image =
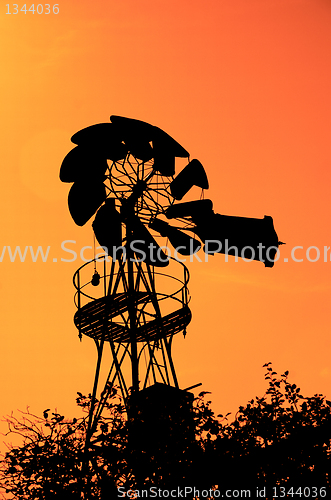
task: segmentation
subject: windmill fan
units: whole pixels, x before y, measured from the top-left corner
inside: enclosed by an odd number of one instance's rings
[[[65,157],[61,167],[60,178],[63,182],[73,182],[68,199],[69,210],[75,223],[82,226],[97,212],[92,225],[97,240],[110,256],[115,255],[116,249],[129,241],[137,242],[133,246],[138,260],[145,254],[147,263],[159,267],[168,265],[168,259],[151,234],[151,229],[159,235],[167,237],[181,255],[190,255],[202,247],[195,234],[189,235],[182,230],[190,227],[190,221],[175,217],[175,222],[180,223],[180,227],[171,225],[163,219],[167,209],[171,207],[175,200],[181,200],[194,185],[204,189],[209,187],[205,171],[199,160],[191,160],[175,179],[175,157],[189,157],[189,153],[165,132],[158,128],[142,121],[111,115],[111,122],[94,125],[81,130],[72,137],[72,142],[78,145]]]
[[[237,255],[264,262],[266,267],[272,267],[279,243],[271,216],[259,219],[225,216],[213,213],[211,200],[200,200],[174,204],[176,200],[180,201],[194,185],[208,190],[208,181],[204,168],[198,160],[194,159],[175,177],[175,157],[189,157],[189,153],[179,144],[162,130],[145,122],[118,116],[111,116],[111,123],[96,124],[81,130],[71,138],[77,146],[65,157],[61,167],[60,178],[63,182],[73,182],[68,199],[69,210],[75,223],[82,226],[97,212],[92,225],[96,238],[109,255],[116,257],[116,249],[125,244],[128,251],[128,242],[138,242],[133,245],[137,260],[143,258],[148,263],[157,267],[168,266],[168,259],[151,234],[151,229],[159,235],[167,237],[178,253],[184,255],[194,254],[202,247],[197,235],[205,244],[204,249],[207,253],[222,253]],[[177,225],[169,224],[165,219],[164,215]]]

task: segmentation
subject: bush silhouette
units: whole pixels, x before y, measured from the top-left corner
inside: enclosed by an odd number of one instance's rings
[[[165,489],[193,486],[198,490],[219,489],[222,495],[228,489],[250,489],[253,494],[258,486],[268,486],[268,495],[272,494],[270,488],[277,485],[297,488],[309,487],[322,488],[321,499],[331,483],[330,451],[331,435],[331,403],[320,394],[304,398],[296,385],[289,382],[287,371],[279,377],[268,362],[265,366],[268,386],[265,396],[253,398],[246,406],[240,407],[233,421],[229,422],[229,414],[215,416],[210,401],[205,400],[206,392],[201,393],[184,413],[189,431],[185,433],[182,419],[180,433],[176,432],[174,417],[158,407],[152,439],[141,432],[143,422],[138,414],[134,419],[125,417],[125,408],[114,387],[91,438],[88,453],[84,451],[86,437],[87,419],[91,398],[78,393],[77,403],[84,413],[80,418],[66,419],[61,415],[45,410],[42,418],[25,411],[19,420],[12,416],[6,418],[9,429],[7,434],[16,433],[22,436],[23,444],[9,448],[0,464],[0,487],[14,499],[105,499],[118,498],[117,487],[123,487],[121,491],[155,487]],[[168,435],[155,439],[158,423],[168,420],[172,421]],[[141,437],[135,440],[139,428]]]

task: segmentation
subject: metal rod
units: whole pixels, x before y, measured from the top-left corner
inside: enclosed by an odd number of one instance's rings
[[[163,360],[165,368],[165,372],[167,380],[168,385],[170,385],[170,381],[169,377],[167,364],[166,359],[166,357],[164,351],[163,343],[162,340],[164,339],[161,339],[161,347]]]
[[[97,348],[98,348],[98,355],[96,371],[94,380],[93,391],[91,401],[91,407],[89,413],[89,417],[87,430],[86,437],[85,448],[84,452],[87,458],[88,449],[90,444],[91,434],[92,422],[93,416],[97,389],[100,371],[102,355],[104,341],[102,340]]]
[[[115,265],[115,261],[113,260],[112,262],[110,274],[109,279],[108,291],[107,295],[111,295],[111,289],[114,275]]]
[[[187,391],[193,389],[202,385],[202,383],[197,383],[199,384],[196,384],[192,386],[188,387],[182,390]]]
[[[129,333],[130,331],[131,356],[132,378],[132,384],[133,392],[138,392],[139,388],[138,358],[137,346],[136,333],[136,322],[135,299],[134,293],[135,291],[134,281],[133,262],[133,252],[130,247],[130,244],[132,240],[132,230],[128,221],[127,226],[127,258],[128,280],[128,308],[130,324]]]
[[[157,315],[158,320],[159,318],[160,324],[160,328],[163,330],[162,320],[159,305],[157,300],[154,281],[152,275],[149,264],[146,264],[147,269],[150,282],[153,293],[154,299],[155,297],[154,303],[154,307],[156,311]],[[174,382],[176,388],[179,388],[178,382],[174,366],[171,355],[171,339],[168,343],[164,334],[164,342],[166,349],[168,357],[169,364]]]
[[[173,378],[174,382],[176,388],[179,388],[178,382],[174,366],[171,354],[171,340],[168,342],[166,338],[164,338],[164,342],[168,356],[169,363]]]
[[[81,325],[81,311],[80,313],[81,307],[81,301],[80,282],[80,272],[78,271],[77,279],[78,291],[78,315],[79,333],[79,339],[82,340]]]

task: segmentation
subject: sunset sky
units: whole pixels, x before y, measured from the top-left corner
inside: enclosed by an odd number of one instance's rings
[[[210,391],[216,413],[232,412],[256,395],[263,396],[265,388],[263,363],[271,361],[278,374],[289,369],[291,380],[301,387],[304,396],[322,392],[331,400],[331,356],[330,335],[331,249],[324,263],[324,246],[331,247],[331,139],[331,4],[329,0],[138,0],[108,1],[66,0],[59,4],[59,13],[39,14],[30,12],[14,14],[14,4],[2,4],[0,13],[1,93],[1,222],[0,267],[1,323],[0,351],[1,355],[0,416],[29,405],[31,411],[38,414],[48,407],[73,416],[76,392],[91,392],[96,358],[94,342],[86,337],[80,344],[73,321],[74,312],[72,275],[82,262],[62,263],[61,241],[74,239],[76,250],[93,242],[90,222],[81,229],[72,221],[67,206],[68,185],[59,181],[59,167],[72,146],[69,138],[77,131],[94,123],[107,122],[112,114],[144,120],[165,130],[206,167],[210,188],[204,195],[212,199],[216,213],[260,218],[271,215],[282,245],[280,259],[271,270],[259,262],[225,261],[224,255],[216,255],[207,263],[189,263],[192,319],[185,341],[180,333],[173,341],[173,355],[181,388],[202,382],[202,390]],[[51,246],[48,262],[32,262],[29,254],[24,263],[11,261],[3,246]],[[308,247],[320,249],[320,260],[311,263],[305,255]],[[301,245],[294,255],[303,262],[293,262],[290,250]],[[309,257],[314,260],[318,250],[310,249]]]

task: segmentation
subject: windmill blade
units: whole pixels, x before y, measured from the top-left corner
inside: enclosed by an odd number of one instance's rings
[[[189,158],[189,152],[183,148],[180,144],[164,131],[158,127],[154,126],[153,135],[153,147],[155,152],[166,153],[173,156],[178,157]]]
[[[117,133],[120,137],[122,141],[124,141],[131,154],[144,162],[149,161],[153,156],[153,149],[150,144],[153,134],[153,126],[145,122],[133,119],[112,115],[110,118],[112,122],[111,126],[115,127]]]
[[[133,240],[131,245],[131,249],[134,250],[137,260],[142,260],[148,264],[153,266],[160,267],[166,267],[169,263],[169,258],[163,251],[152,236],[148,230],[144,225],[137,216],[131,219],[130,224],[132,228],[132,232]]]
[[[110,121],[111,121],[122,140],[125,140],[125,138],[131,138],[137,141],[148,142],[148,143],[152,140],[153,136],[153,131],[154,127],[150,124],[146,122],[135,119],[114,115],[110,115]]]
[[[181,145],[170,136],[162,130],[157,127],[154,127],[153,145],[154,157],[154,170],[159,172],[165,176],[171,176],[175,175],[175,157],[181,157],[188,158],[189,154]]]
[[[189,153],[176,141],[169,135],[161,129],[146,122],[138,120],[115,115],[110,116],[111,121],[116,127],[116,129],[121,136],[125,134],[135,139],[149,142],[153,141],[153,149],[162,152],[167,152],[176,157],[188,157]]]
[[[112,260],[116,260],[117,254],[116,248],[122,247],[122,226],[120,213],[116,210],[114,198],[108,198],[105,202],[99,209],[92,224],[93,230],[97,240],[101,246],[107,248],[106,253],[114,259]]]
[[[142,160],[147,161],[154,157],[154,170],[159,171],[162,175],[171,176],[175,174],[174,163],[175,157],[188,157],[189,153],[176,141],[169,135],[159,128],[142,121],[137,120],[114,115],[110,117],[111,122],[116,126],[116,129],[129,148],[133,155]],[[148,144],[152,141],[153,147]]]
[[[96,211],[105,200],[106,198],[106,193],[104,183],[99,179],[87,179],[75,182],[70,189],[68,197],[68,204],[70,213],[74,221],[77,225],[82,226],[93,216]]]
[[[108,145],[108,146],[104,148],[104,153],[107,159],[115,162],[121,160],[125,159],[128,153],[128,148],[124,143],[120,142],[112,143]]]
[[[178,200],[181,200],[186,193],[195,185],[204,189],[208,189],[209,185],[206,173],[202,165],[197,159],[193,159],[178,175],[172,182],[170,185],[170,190],[173,197]]]
[[[87,127],[75,133],[71,138],[72,142],[78,145],[83,145],[88,144],[93,147],[97,147],[101,146],[105,144],[111,140],[115,140],[119,141],[120,139],[115,127],[110,123],[99,123]]]
[[[117,161],[124,159],[126,156],[128,151],[126,146],[122,142],[114,126],[110,123],[100,123],[84,128],[72,136],[71,141],[94,152],[94,154],[98,153],[106,159]]]
[[[154,219],[148,226],[160,233],[162,236],[167,237],[176,251],[182,255],[191,255],[197,252],[201,247],[201,243],[195,239],[192,238],[182,231],[169,225],[168,223],[159,219]]]
[[[138,159],[143,160],[141,161],[146,162],[153,158],[154,153],[153,149],[148,141],[141,141],[131,138],[125,138],[124,140],[129,152]]]
[[[169,154],[166,150],[163,154],[162,150],[158,149],[154,150],[154,163],[153,167],[155,171],[157,171],[161,173],[161,175],[168,176],[173,176],[175,173],[175,156],[170,153]]]
[[[273,267],[276,253],[280,243],[274,228],[272,217],[266,216],[262,219],[227,216],[217,214],[213,214],[204,220],[195,221],[197,225],[194,231],[201,239],[205,244],[204,251],[211,254],[216,253],[222,253],[228,255],[233,255],[247,259],[260,261],[264,262],[266,267]]]
[[[125,158],[127,154],[127,147],[122,142],[120,135],[113,124],[109,123],[100,123],[84,128],[72,136],[71,141],[76,144],[99,154],[105,158],[114,161],[118,161]]]
[[[202,199],[204,200],[199,200],[188,202],[181,203],[173,205],[167,208],[165,214],[168,219],[188,217],[193,217],[196,219],[203,218],[209,215],[213,215],[213,204],[211,200],[207,199]]]
[[[77,146],[67,154],[62,163],[60,171],[60,181],[71,183],[87,177],[87,176],[95,178],[103,178],[104,175],[108,166],[106,159],[100,156],[97,151],[93,152],[82,147]]]

